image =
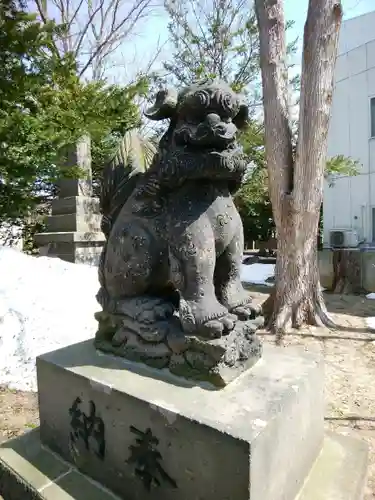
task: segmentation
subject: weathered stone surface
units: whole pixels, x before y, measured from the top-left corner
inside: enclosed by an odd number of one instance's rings
[[[69,463],[63,460],[41,445],[38,428],[21,436],[3,443],[0,447],[0,498],[6,500],[120,500],[117,496],[79,472]]]
[[[59,197],[64,198],[78,196],[92,196],[92,181],[91,158],[91,140],[89,136],[85,135],[74,145],[66,151],[65,165],[69,168],[73,166],[78,166],[81,171],[81,177],[72,179],[73,178],[59,179],[56,184],[59,191]]]
[[[67,156],[67,166],[80,166],[82,173],[82,179],[61,179],[58,183],[59,197],[52,202],[52,215],[46,217],[46,232],[35,234],[34,239],[36,244],[39,248],[41,255],[60,258],[69,262],[98,265],[105,238],[101,231],[101,216],[99,212],[99,200],[91,197],[92,192],[90,138],[84,136],[80,142],[69,150]]]
[[[9,441],[0,447],[0,494],[6,500],[121,500],[117,496],[83,474],[41,445],[39,438],[39,431],[37,430]],[[322,450],[318,457],[308,478],[296,500],[363,500],[363,492],[366,481],[367,458],[368,452],[366,443],[350,437],[329,433],[324,440]],[[56,478],[56,471],[62,472]],[[43,478],[42,483],[40,479],[41,474]],[[42,462],[42,470],[39,469]],[[132,498],[128,495],[127,500]]]
[[[41,356],[37,361],[42,442],[123,498],[130,500],[140,500],[146,497],[152,500],[189,500],[193,498],[209,500],[294,500],[322,447],[324,407],[322,364],[314,356],[299,350],[265,347],[262,360],[223,389],[215,391],[212,386],[174,377],[166,370],[154,369],[116,357],[102,354],[88,341]],[[147,480],[155,475],[156,479],[147,491]],[[141,443],[144,451],[135,457]],[[77,422],[88,423],[79,429]],[[78,432],[73,444],[71,435]],[[184,356],[176,353],[175,359]]]
[[[57,198],[52,201],[52,212],[54,215],[69,214],[76,214],[79,216],[83,216],[88,213],[92,213],[99,214],[100,210],[99,199],[89,196],[74,196],[70,197],[62,198]]]
[[[67,214],[51,215],[46,218],[46,226],[47,232],[79,232],[83,233],[87,232],[90,233],[100,231],[100,226],[101,218],[100,214],[96,214],[88,211],[87,213],[78,215],[73,213],[71,214]]]
[[[46,245],[50,242],[58,244],[70,244],[72,243],[84,245],[84,244],[88,243],[93,245],[102,246],[104,239],[104,235],[99,232],[90,233],[84,232],[85,233],[75,232],[57,232],[55,233],[38,233],[36,236],[38,240],[38,244],[42,245]]]
[[[179,321],[172,321],[164,320],[148,324],[120,315],[111,315],[104,312],[100,312],[95,314],[99,323],[99,327],[95,342],[95,347],[107,353],[114,354],[136,362],[140,362],[153,367],[167,368],[172,374],[196,380],[207,381],[219,387],[224,386],[256,363],[261,356],[262,348],[259,340],[255,335],[255,331],[264,323],[260,316],[256,320],[244,322],[238,322],[232,331],[218,339],[209,340],[190,335],[185,335],[180,326]]]
[[[35,243],[39,246],[41,256],[57,257],[72,263],[81,263],[95,265],[99,264],[101,254],[104,241],[104,237],[102,233],[89,233],[60,232],[56,233],[40,233],[35,235]]]

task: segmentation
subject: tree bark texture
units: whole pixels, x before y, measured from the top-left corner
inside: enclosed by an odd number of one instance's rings
[[[345,249],[335,249],[333,252],[333,271],[334,275],[333,279],[332,292],[339,294],[358,294],[363,292],[361,274],[361,259],[362,255],[360,251]]]
[[[260,35],[260,54],[264,107],[266,156],[269,173],[269,190],[278,239],[275,289],[265,304],[264,311],[269,320],[268,326],[274,333],[282,334],[290,320],[295,328],[305,324],[334,326],[328,315],[320,289],[317,253],[317,237],[320,209],[322,201],[324,171],[326,159],[327,138],[333,89],[334,71],[339,31],[342,17],[341,1],[337,0],[309,0],[307,19],[305,23],[302,66],[298,140],[294,153],[290,126],[288,105],[285,25],[282,0],[255,0],[256,11]]]

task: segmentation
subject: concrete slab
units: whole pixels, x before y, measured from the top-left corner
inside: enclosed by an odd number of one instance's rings
[[[42,442],[94,479],[128,500],[165,500],[292,500],[298,493],[321,449],[324,433],[323,367],[320,360],[301,349],[285,349],[265,346],[263,359],[224,389],[218,390],[200,385],[118,358],[96,352],[91,340],[41,356],[37,360],[41,433]]]
[[[367,477],[368,453],[368,447],[366,442],[350,437],[332,433],[327,433],[322,450],[308,477],[302,490],[296,500],[362,500]]]
[[[121,500],[112,493],[79,472],[72,466],[50,451],[42,446],[40,441],[39,430],[36,429],[20,437],[7,441],[0,446],[0,496],[5,500],[103,500]]]

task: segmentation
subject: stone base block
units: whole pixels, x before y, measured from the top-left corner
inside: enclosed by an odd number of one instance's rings
[[[0,498],[7,500],[111,500],[121,500],[111,492],[81,473],[74,467],[41,445],[38,428],[18,438],[13,439],[0,446]]]
[[[60,232],[56,233],[42,233],[36,234],[34,238],[36,243],[39,246],[42,256],[57,257],[69,262],[95,265],[99,264],[100,257],[105,241],[104,233],[98,232],[90,233],[68,232]]]
[[[46,232],[53,232],[68,231],[85,233],[100,232],[101,224],[101,214],[88,213],[83,216],[78,215],[73,213],[73,214],[50,215],[46,217]]]
[[[303,351],[265,347],[263,358],[253,367],[223,389],[213,390],[211,386],[196,385],[177,377],[114,357],[96,352],[91,340],[38,357],[37,368],[42,442],[86,474],[127,500],[260,500],[293,500],[302,486],[322,447],[324,407],[322,364],[316,357]]]
[[[0,446],[0,496],[5,500],[122,500],[111,492],[81,473],[74,467],[41,445],[39,437],[39,430],[34,430],[19,438],[13,439]],[[325,438],[322,450],[308,478],[296,500],[362,500],[366,477],[367,459],[367,447],[364,442],[344,436],[332,434],[328,434]],[[130,499],[131,495],[123,498]],[[180,498],[178,493],[175,498]]]
[[[103,246],[93,246],[87,245],[73,244],[69,247],[64,245],[63,247],[59,245],[51,246],[47,254],[48,257],[57,257],[68,262],[74,263],[85,264],[96,266],[100,265],[99,264],[100,258],[102,251]]]
[[[79,216],[84,217],[88,213],[99,214],[100,212],[99,199],[89,196],[74,196],[66,198],[57,198],[52,201],[52,215],[75,214]]]
[[[104,244],[105,240],[104,234],[100,232],[87,233],[87,232],[79,233],[81,232],[73,232],[67,232],[43,233],[39,233],[35,234],[34,238],[37,245],[42,246],[46,245],[50,243],[87,243]]]

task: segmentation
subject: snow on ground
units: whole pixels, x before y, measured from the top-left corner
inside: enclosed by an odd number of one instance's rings
[[[41,354],[94,337],[98,325],[93,314],[100,309],[95,297],[98,287],[97,269],[91,266],[68,263],[57,258],[39,257],[32,257],[10,248],[0,246],[0,385],[6,385],[11,388],[23,390],[36,390],[35,357]],[[246,283],[274,286],[265,280],[274,275],[274,264],[265,264],[255,263],[250,265],[242,265],[241,280]],[[375,330],[375,318],[368,318],[368,325]],[[367,298],[375,298],[375,294],[369,294]]]
[[[241,282],[246,283],[259,284],[273,287],[273,283],[266,282],[267,278],[274,277],[275,264],[265,264],[255,263],[250,265],[242,265],[241,272]]]
[[[41,354],[92,338],[95,334],[97,324],[93,314],[100,309],[95,297],[98,287],[97,268],[89,266],[69,263],[56,258],[42,257],[32,257],[13,249],[0,246],[0,383],[14,389],[27,390],[36,390],[35,357]],[[274,266],[267,264],[243,265],[241,277],[245,282],[264,284],[266,279],[274,274]]]
[[[85,265],[73,264],[54,258],[29,256],[11,248],[0,246],[0,385],[5,385],[15,389],[26,390],[36,390],[35,357],[41,354],[94,337],[97,325],[93,314],[100,309],[95,297],[98,287],[97,268]],[[265,280],[274,275],[274,264],[255,264],[242,266],[241,276],[242,282],[271,285]]]
[[[375,317],[367,317],[366,319],[366,323],[369,329],[373,331],[375,331]],[[373,292],[366,295],[367,300],[368,299],[373,300],[375,299],[375,293]]]
[[[241,281],[244,283],[254,284],[272,287],[274,286],[274,283],[265,281],[269,278],[274,276],[275,270],[275,264],[266,264],[254,263],[256,264],[247,265],[243,264],[241,271]],[[321,287],[321,291],[325,291],[325,288]],[[368,295],[367,298],[371,298]],[[375,299],[375,293],[374,296]]]
[[[375,331],[375,317],[367,317],[366,319],[366,323],[368,327],[371,331]],[[372,293],[367,294],[365,298],[370,299],[374,300],[375,298],[375,293],[372,292]]]
[[[97,324],[93,314],[100,309],[95,298],[98,287],[97,268],[84,265],[71,264],[56,258],[38,257],[29,256],[16,250],[0,246],[0,383],[15,389],[28,390],[36,390],[35,357],[40,354],[82,341],[94,336]]]

